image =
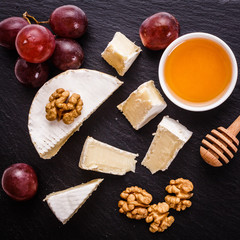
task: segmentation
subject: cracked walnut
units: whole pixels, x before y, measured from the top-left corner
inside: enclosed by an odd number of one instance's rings
[[[172,224],[174,221],[175,220],[173,216],[168,216],[169,212],[169,206],[167,203],[163,202],[159,202],[158,204],[154,204],[149,207],[148,208],[148,215],[146,218],[146,222],[148,223],[153,222],[150,224],[149,231],[153,233],[157,232],[162,232],[172,225]]]
[[[77,117],[81,114],[82,106],[83,108],[83,103],[79,94],[74,93],[69,97],[70,93],[61,88],[58,88],[49,98],[49,102],[46,106],[45,108],[46,112],[46,119],[50,121],[56,120],[60,121],[62,119],[65,124],[70,124],[75,120],[73,119]]]
[[[148,213],[147,208],[148,207],[152,200],[152,195],[147,192],[143,189],[136,186],[133,186],[128,188],[120,194],[121,197],[127,201],[121,200],[118,202],[119,212],[122,213],[126,214],[126,216],[132,219],[136,219],[138,220],[146,218]]]
[[[184,210],[192,205],[191,201],[189,200],[193,195],[194,194],[190,192],[193,191],[193,187],[194,189],[192,182],[186,179],[180,178],[178,178],[178,179],[170,181],[170,186],[169,184],[166,188],[166,191],[171,194],[175,194],[175,196],[169,195],[168,194],[165,198],[166,203],[168,203],[170,207],[178,211]]]

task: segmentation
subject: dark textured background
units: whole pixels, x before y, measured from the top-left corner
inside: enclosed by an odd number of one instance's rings
[[[196,31],[208,32],[222,38],[232,49],[239,63],[240,51],[239,42],[240,0],[202,1],[130,1],[96,1],[64,0],[12,1],[0,0],[0,21],[11,16],[20,16],[25,10],[40,20],[47,20],[51,13],[56,7],[66,4],[74,4],[82,8],[87,15],[89,22],[89,29],[83,38],[79,40],[83,47],[85,54],[85,61],[82,67],[102,71],[117,76],[116,72],[101,58],[101,53],[116,31],[121,31],[144,50],[124,77],[118,77],[126,83],[106,101],[83,125],[80,130],[72,136],[52,160],[44,160],[39,157],[31,142],[28,132],[27,123],[29,108],[37,89],[26,88],[17,81],[14,74],[14,66],[17,58],[17,54],[0,47],[0,98],[1,104],[0,113],[0,176],[9,165],[19,162],[27,163],[33,166],[37,173],[39,181],[39,188],[36,196],[30,201],[21,203],[11,200],[0,187],[0,239],[47,239],[175,239],[240,239],[240,156],[239,151],[229,165],[221,168],[213,168],[204,163],[200,157],[199,150],[201,139],[212,129],[221,125],[227,127],[240,113],[239,107],[240,101],[240,84],[239,80],[232,95],[226,102],[216,109],[208,112],[198,113],[189,112],[181,109],[174,105],[165,97],[168,107],[151,122],[138,131],[134,130],[115,106],[121,102],[142,83],[153,78],[157,87],[162,91],[159,84],[157,70],[162,51],[153,52],[146,49],[142,46],[138,32],[141,22],[147,17],[157,12],[166,11],[174,15],[179,21],[181,28],[181,35]],[[153,195],[153,204],[164,200],[165,193],[164,189],[170,180],[180,177],[188,178],[195,184],[192,208],[179,213],[171,210],[171,214],[175,217],[175,221],[171,228],[163,233],[152,234],[148,230],[148,225],[143,221],[130,220],[123,215],[119,214],[117,204],[120,192],[128,186],[136,185],[146,189]],[[165,114],[177,119],[194,133],[191,139],[179,153],[167,171],[153,174],[140,164],[152,140],[152,133],[156,131],[157,125]],[[78,163],[83,144],[88,135],[117,147],[139,154],[136,173],[128,173],[124,176],[115,176],[78,169]],[[98,189],[66,225],[62,225],[53,214],[46,203],[42,202],[45,196],[51,192],[61,190],[100,177],[105,179]],[[56,70],[52,69],[51,77],[57,74]]]

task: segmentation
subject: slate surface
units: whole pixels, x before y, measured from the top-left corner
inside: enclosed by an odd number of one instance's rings
[[[227,127],[240,113],[239,107],[240,101],[240,84],[239,80],[231,97],[223,104],[215,110],[201,113],[194,113],[183,110],[174,105],[165,97],[168,106],[163,112],[139,131],[134,130],[115,106],[121,102],[142,83],[152,78],[162,93],[159,84],[157,70],[162,51],[153,52],[146,49],[142,46],[138,33],[139,26],[145,18],[157,12],[166,11],[174,15],[179,21],[181,28],[181,35],[192,32],[201,31],[214,34],[223,39],[232,49],[238,61],[240,56],[239,38],[240,8],[240,0],[199,1],[89,1],[67,0],[12,1],[0,0],[0,20],[13,16],[20,16],[25,10],[40,20],[46,20],[56,7],[66,4],[74,4],[82,8],[86,13],[89,20],[88,32],[78,41],[82,44],[85,54],[85,61],[82,67],[102,71],[117,76],[116,72],[99,56],[116,31],[120,31],[144,49],[142,53],[124,77],[118,77],[126,83],[106,101],[84,124],[79,131],[73,135],[52,160],[41,160],[31,142],[28,132],[27,124],[29,107],[37,89],[26,88],[17,81],[14,74],[14,66],[17,58],[17,54],[0,47],[0,124],[1,137],[0,142],[0,176],[9,165],[18,162],[23,162],[32,165],[37,173],[39,181],[39,188],[36,196],[30,201],[21,203],[11,200],[0,187],[0,240],[15,239],[167,239],[240,239],[240,156],[239,151],[229,165],[218,169],[210,167],[201,160],[199,153],[199,148],[201,140],[210,130],[221,125]],[[188,178],[195,184],[192,208],[182,212],[170,211],[176,220],[171,228],[163,233],[152,234],[148,230],[148,225],[143,221],[130,220],[123,215],[119,214],[117,204],[120,192],[128,186],[136,185],[144,188],[152,194],[154,203],[164,200],[165,192],[164,188],[170,180],[180,177]],[[194,132],[193,137],[179,153],[167,171],[157,173],[153,175],[140,164],[152,140],[152,134],[165,114],[177,119]],[[79,158],[85,138],[90,135],[97,139],[123,149],[139,154],[136,173],[129,173],[122,177],[81,170],[78,166]],[[105,179],[99,188],[67,224],[63,226],[56,218],[46,204],[42,200],[49,193],[67,188],[100,177]],[[59,71],[52,69],[51,76],[56,75]]]

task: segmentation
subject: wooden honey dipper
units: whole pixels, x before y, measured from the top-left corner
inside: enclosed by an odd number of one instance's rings
[[[226,129],[222,127],[218,127],[216,131],[214,128],[211,132],[212,135],[208,134],[206,136],[206,141],[204,138],[202,141],[202,145],[204,145],[200,147],[200,154],[204,161],[211,165],[211,166],[218,167],[222,166],[224,162],[225,164],[229,163],[229,159],[231,159],[234,157],[234,153],[236,153],[238,149],[239,141],[236,137],[240,131],[240,114],[237,119]]]

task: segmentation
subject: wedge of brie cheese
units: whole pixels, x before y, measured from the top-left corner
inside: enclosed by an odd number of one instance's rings
[[[153,174],[160,170],[164,171],[168,168],[171,163],[176,156],[178,152],[190,138],[192,134],[188,129],[177,121],[167,116],[165,116],[159,124],[157,130],[157,131],[154,135],[154,137],[146,155],[141,164],[149,169],[151,172]]]
[[[79,167],[83,169],[106,173],[117,175],[123,175],[130,171],[135,172],[135,166],[137,161],[135,159],[139,154],[134,154],[111,146],[102,142],[98,141],[91,137],[87,137],[87,138],[84,144],[79,163]]]
[[[113,67],[114,67],[120,76],[123,76],[127,71],[136,59],[141,51],[141,48],[137,46],[124,35],[120,32],[116,32],[111,42],[109,42],[106,48],[102,54],[101,54],[104,59]]]
[[[167,105],[157,88],[155,87],[154,83],[155,82],[151,80],[147,82],[146,82],[141,85],[133,92],[130,95],[126,100],[117,106],[117,107],[123,114],[128,120],[133,127],[133,128],[137,130],[144,126],[146,124],[151,120],[157,115],[165,109]]]
[[[49,159],[57,153],[62,146],[74,132],[78,130],[85,120],[123,83],[113,76],[98,71],[83,69],[79,69],[77,70],[69,70],[51,79],[42,86],[37,93],[32,103],[29,114],[28,127],[31,139],[35,147],[41,158]],[[50,95],[59,88],[63,88],[69,91],[71,96],[72,92],[79,94],[83,102],[83,107],[81,113],[81,115],[75,118],[74,122],[68,125],[64,124],[63,121],[48,121],[45,116],[46,116],[45,107],[49,100]]]
[[[71,218],[86,201],[97,188],[99,185],[103,180],[104,179],[96,179],[89,182],[73,187],[66,189],[62,191],[54,192],[46,196],[46,198],[42,201],[47,201],[48,204],[50,208],[55,215],[58,219],[60,221],[64,224]]]

